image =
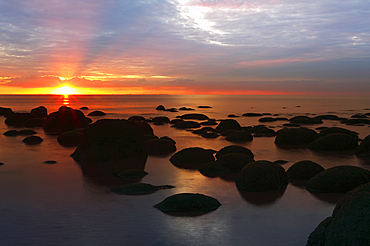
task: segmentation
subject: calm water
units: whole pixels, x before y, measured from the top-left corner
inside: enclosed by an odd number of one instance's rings
[[[5,165],[0,167],[0,245],[185,245],[248,245],[252,246],[271,245],[305,245],[308,236],[323,219],[331,215],[336,199],[335,195],[320,196],[310,193],[301,187],[289,184],[284,191],[269,193],[240,193],[233,182],[216,178],[207,178],[198,172],[176,168],[169,161],[169,157],[149,157],[144,168],[149,174],[140,181],[156,185],[175,185],[175,189],[159,191],[151,195],[137,196],[125,196],[106,192],[112,186],[103,179],[82,172],[80,166],[69,156],[74,149],[60,146],[56,140],[56,136],[45,135],[42,129],[35,129],[44,140],[39,146],[28,146],[22,143],[23,136],[5,137],[2,133],[12,128],[4,124],[5,117],[0,116],[0,159]],[[95,110],[101,110],[107,113],[106,118],[127,118],[133,115],[141,115],[147,118],[158,116],[167,116],[171,119],[188,112],[170,112],[156,111],[155,107],[161,104],[168,108],[191,107],[197,109],[191,112],[207,114],[210,118],[225,119],[230,114],[242,115],[247,112],[272,113],[288,118],[294,115],[335,114],[341,117],[349,117],[354,114],[370,112],[365,108],[370,108],[370,101],[368,97],[256,96],[71,96],[67,98],[56,96],[2,96],[0,98],[0,106],[9,107],[18,112],[29,112],[32,108],[42,105],[46,106],[50,112],[56,111],[61,105],[68,105],[74,108],[89,107],[85,114]],[[253,151],[256,160],[273,160],[283,159],[290,162],[282,166],[286,169],[296,162],[302,160],[311,160],[317,162],[326,168],[339,165],[353,165],[370,169],[370,164],[359,160],[353,155],[325,155],[312,152],[307,149],[286,150],[277,148],[273,142],[275,138],[255,138],[252,142],[241,144]],[[175,217],[163,213],[152,207],[170,195],[183,192],[192,192],[206,194],[219,200],[223,205],[215,211],[199,217]],[[187,131],[174,129],[168,125],[160,126],[151,125],[156,136],[169,136],[176,141],[178,150],[188,147],[200,147],[218,150],[225,146],[233,144],[220,137],[216,139],[204,139]],[[313,129],[319,126],[338,126],[359,132],[361,139],[370,134],[370,128],[366,126],[345,126],[336,121],[325,120],[323,125],[308,126]],[[258,118],[239,117],[235,119],[243,126],[259,125]],[[282,128],[283,122],[267,123],[276,130]],[[47,160],[56,160],[58,164],[52,165],[43,164]],[[198,109],[198,105],[207,105],[213,108]]]

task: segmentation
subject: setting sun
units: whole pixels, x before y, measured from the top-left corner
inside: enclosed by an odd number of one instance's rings
[[[64,86],[59,87],[55,89],[54,94],[67,95],[75,94],[79,94],[79,92],[74,88],[68,85],[64,85]]]

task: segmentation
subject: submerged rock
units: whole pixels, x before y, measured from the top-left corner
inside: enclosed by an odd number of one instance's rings
[[[47,117],[47,108],[43,106],[39,106],[39,107],[33,109],[29,112],[36,118],[43,118]]]
[[[236,120],[232,119],[228,119],[224,120],[220,120],[222,121],[217,125],[216,130],[217,130],[221,132],[225,132],[229,130],[240,130],[242,129],[240,125]]]
[[[8,126],[23,126],[23,123],[27,120],[32,118],[36,118],[30,113],[10,113],[12,114],[8,114],[6,119],[5,122]]]
[[[206,176],[213,175],[230,173],[231,171],[230,169],[221,164],[217,161],[213,161],[204,165],[198,169],[199,172]]]
[[[102,111],[94,111],[92,112],[91,112],[87,115],[90,116],[104,116],[107,114]]]
[[[32,145],[41,144],[39,143],[43,142],[43,139],[41,137],[37,136],[28,136],[30,137],[26,137],[24,140],[23,138],[23,142],[27,144]]]
[[[8,130],[10,131],[6,131],[3,135],[8,136],[18,136],[19,135],[19,131],[17,130]]]
[[[146,149],[149,155],[166,155],[172,153],[176,151],[176,147],[174,143],[175,142],[170,141],[166,139],[152,139],[147,141],[146,140],[145,145]]]
[[[181,168],[190,169],[197,169],[201,167],[203,165],[207,163],[215,160],[213,153],[202,148],[198,147],[192,147],[190,148],[186,148],[181,150],[176,153],[170,158],[170,162],[174,165]]]
[[[235,142],[246,142],[254,140],[252,134],[246,131],[241,130],[237,130],[227,135],[225,139],[228,141]]]
[[[207,116],[203,114],[200,114],[195,113],[191,114],[185,114],[178,117],[181,119],[187,119],[202,120],[207,120],[209,119],[208,116]]]
[[[308,160],[304,160],[294,163],[286,172],[289,179],[290,180],[308,180],[310,179],[319,173],[325,170],[322,166],[315,162]]]
[[[323,123],[321,119],[319,118],[311,118],[307,116],[296,116],[294,117],[290,119],[289,118],[290,123],[305,124],[321,124]]]
[[[331,193],[344,193],[349,191],[364,183],[370,182],[370,171],[359,167],[353,166],[337,166],[325,170],[316,175],[308,181],[305,187],[308,190],[312,192]]]
[[[358,143],[357,140],[350,135],[343,133],[332,133],[334,134],[329,134],[319,138],[309,144],[308,148],[312,150],[321,151],[339,151],[354,150],[358,147]]]
[[[299,128],[285,128],[277,132],[277,135],[274,141],[277,146],[282,147],[307,147],[308,145],[319,137],[318,133],[313,130],[307,128],[301,127]]]
[[[327,127],[329,128],[322,129],[319,134],[321,136],[325,136],[329,134],[338,133],[344,133],[349,135],[357,139],[358,137],[358,133],[344,128],[338,127]]]
[[[159,190],[164,189],[171,189],[176,187],[169,185],[165,185],[155,186],[150,184],[144,183],[137,183],[135,184],[130,184],[122,186],[114,187],[110,189],[111,192],[116,193],[122,195],[140,195],[151,194]]]
[[[366,159],[366,160],[370,159],[370,135],[368,135],[360,144],[356,152],[356,156],[361,159]]]
[[[63,146],[78,146],[82,140],[82,132],[80,131],[76,131],[76,130],[74,131],[68,131],[60,134],[57,138],[58,143]]]
[[[0,107],[0,115],[4,115],[5,116],[14,112],[13,111],[11,108]]]
[[[251,150],[245,147],[237,145],[229,145],[219,150],[215,155],[217,159],[221,158],[224,155],[231,153],[243,153],[248,155],[252,158],[254,158],[254,155]]]
[[[233,172],[237,173],[245,166],[249,163],[253,161],[254,161],[252,157],[247,154],[241,153],[228,153],[230,154],[226,154],[217,159],[217,162],[231,170]]]
[[[55,164],[58,162],[56,161],[52,160],[48,160],[43,162],[46,164]]]
[[[199,212],[206,213],[215,210],[221,206],[221,203],[216,199],[202,194],[185,193],[176,194],[168,197],[161,202],[153,206],[163,212],[168,212],[172,213],[179,212]]]

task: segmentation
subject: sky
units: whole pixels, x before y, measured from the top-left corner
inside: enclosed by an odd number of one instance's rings
[[[43,94],[56,93],[60,87],[69,86],[74,93],[111,94],[276,94],[335,94],[370,95],[370,0],[349,0],[345,1],[327,0],[134,0],[0,0],[0,94]]]

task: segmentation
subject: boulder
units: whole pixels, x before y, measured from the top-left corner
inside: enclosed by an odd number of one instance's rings
[[[324,120],[339,120],[339,117],[336,115],[317,115],[319,116],[315,116],[314,118]]]
[[[153,123],[170,123],[170,119],[168,117],[164,116],[157,116],[159,117],[154,117],[152,120]]]
[[[236,186],[240,189],[256,192],[262,192],[282,189],[287,186],[288,182],[288,178],[283,167],[282,167],[277,164],[267,161],[254,161],[246,165],[239,173],[236,182]]]
[[[162,105],[160,105],[156,107],[156,110],[165,110],[165,107]]]
[[[152,128],[147,122],[143,121],[129,121],[144,135],[154,135],[154,132]]]
[[[217,130],[221,132],[225,132],[229,130],[241,130],[241,126],[240,125],[236,120],[232,119],[228,119],[224,120],[220,120],[222,121],[217,125],[216,130]]]
[[[349,191],[364,183],[370,182],[370,171],[359,167],[353,166],[337,166],[335,167],[329,168],[319,173],[309,180],[305,187],[309,191],[313,192],[328,193],[344,193]]]
[[[88,116],[104,116],[107,114],[102,111],[93,111],[89,113]]]
[[[162,136],[164,137],[161,137],[158,139],[165,140],[172,142],[174,144],[176,144],[176,141],[173,139],[167,136]]]
[[[25,137],[27,138],[23,139],[23,142],[27,144],[32,145],[40,144],[43,140],[41,137],[37,136],[28,136],[30,137]]]
[[[163,212],[168,212],[172,213],[181,212],[195,212],[206,213],[215,210],[221,206],[221,203],[216,199],[202,194],[186,193],[179,193],[181,194],[176,194],[166,198],[161,202],[153,206]]]
[[[261,113],[245,113],[241,116],[248,117],[256,117],[263,116],[263,114]]]
[[[80,110],[86,110],[90,109],[86,106],[82,106],[81,108],[80,106]]]
[[[323,123],[321,119],[319,118],[311,118],[307,116],[294,116],[296,117],[292,117],[289,121],[291,122],[289,123],[304,124],[321,124]]]
[[[40,106],[36,108],[34,108],[29,112],[36,118],[43,118],[47,117],[47,108],[43,106]]]
[[[210,176],[214,175],[230,173],[231,171],[231,170],[223,165],[216,161],[212,161],[204,165],[198,169],[199,172],[206,176]]]
[[[30,118],[23,122],[23,126],[26,127],[42,127],[45,121],[45,118]]]
[[[193,121],[180,121],[173,125],[177,128],[185,129],[194,128],[198,128],[202,126],[197,122]]]
[[[323,137],[321,137],[310,143],[308,147],[309,149],[317,151],[340,151],[353,150],[357,149],[358,145],[358,144],[357,140],[350,135],[343,133],[332,133],[334,134],[329,134]]]
[[[214,132],[207,132],[200,135],[204,138],[216,138],[220,136],[220,135]]]
[[[6,119],[5,122],[8,126],[15,126],[20,127],[18,126],[23,126],[23,123],[27,120],[32,118],[36,118],[30,113],[10,113],[12,114],[8,114]]]
[[[140,130],[133,125],[130,121],[122,119],[123,120],[113,119],[103,119],[95,122],[84,129],[81,143],[79,145],[71,156],[75,160],[80,163],[91,163],[113,161],[120,161],[130,158],[148,156],[145,148],[144,137]]]
[[[192,108],[184,107],[180,107],[179,110],[186,111],[191,111],[195,109]]]
[[[2,135],[7,136],[18,136],[19,135],[19,131],[17,130],[11,130],[7,131]]]
[[[164,139],[152,139],[145,142],[145,147],[149,155],[166,155],[172,153],[176,151],[176,147],[174,143],[171,141]]]
[[[325,136],[329,134],[338,133],[344,133],[349,135],[357,139],[358,137],[358,133],[344,128],[338,127],[328,127],[326,128],[321,130],[319,133],[320,136]]]
[[[370,158],[370,135],[364,138],[364,139],[360,144],[357,150],[356,151],[356,156],[361,159],[364,159],[369,160]]]
[[[202,125],[217,125],[218,124],[215,120],[211,119],[210,120],[202,122],[199,123]]]
[[[57,162],[58,161],[50,160],[46,160],[48,161],[44,161],[43,163],[48,164],[56,164]]]
[[[237,130],[227,135],[225,139],[228,141],[235,142],[246,142],[254,140],[252,134],[246,131],[241,130]]]
[[[43,123],[43,128],[46,133],[54,134],[58,134],[64,132],[86,127],[90,122],[89,118],[86,118],[82,111],[73,109],[69,107],[63,106],[56,112],[50,113],[45,120],[44,125]]]
[[[74,146],[78,146],[82,140],[82,132],[80,131],[68,131],[60,134],[57,138],[57,140],[60,145],[69,147]]]
[[[12,110],[11,108],[0,107],[0,115],[4,115],[5,116],[14,112]]]
[[[232,171],[233,172],[237,173],[245,166],[249,163],[253,161],[254,161],[252,157],[247,154],[241,153],[228,153],[230,154],[226,154],[217,159],[217,162],[221,164],[222,166],[226,167]]]
[[[135,184],[130,184],[111,188],[110,191],[118,194],[125,195],[138,195],[151,194],[159,190],[164,189],[168,189],[175,188],[174,186],[166,185],[155,186],[150,184],[142,183],[137,183]]]
[[[285,128],[277,132],[277,135],[274,142],[277,146],[282,147],[306,147],[312,142],[318,138],[319,138],[319,136],[317,132],[307,128],[302,127],[298,128]]]
[[[128,120],[133,121],[145,121],[145,117],[141,116],[130,116],[128,119]]]
[[[259,122],[273,122],[277,121],[275,118],[271,117],[263,117],[259,119]]]
[[[23,129],[19,131],[18,134],[21,135],[25,136],[30,135],[36,134],[37,132],[31,129]]]
[[[237,145],[229,145],[219,150],[215,155],[217,159],[221,158],[224,155],[231,153],[241,153],[249,155],[253,160],[254,156],[254,155],[251,150],[245,147]]]
[[[180,168],[191,169],[197,169],[207,163],[215,160],[213,153],[202,148],[198,147],[189,147],[191,148],[186,148],[181,150],[176,153],[170,158],[170,162],[174,165]]]
[[[202,105],[198,106],[198,108],[213,108],[211,106],[205,105]]]
[[[187,119],[202,120],[207,120],[209,119],[208,116],[207,116],[203,114],[200,114],[195,113],[191,114],[185,114],[178,117],[181,119]]]
[[[252,136],[257,137],[272,137],[276,135],[276,132],[272,129],[265,127],[263,128],[262,128],[256,131],[254,135]]]
[[[294,163],[286,172],[287,176],[290,181],[293,180],[308,180],[310,179],[319,173],[325,170],[322,166],[315,162],[308,160],[305,160]]]
[[[307,246],[345,246],[349,245],[354,246],[358,246],[369,245],[370,241],[370,183],[362,185],[344,195],[337,204],[332,214],[332,216],[327,218],[319,224],[313,232],[309,235],[308,239]]]

